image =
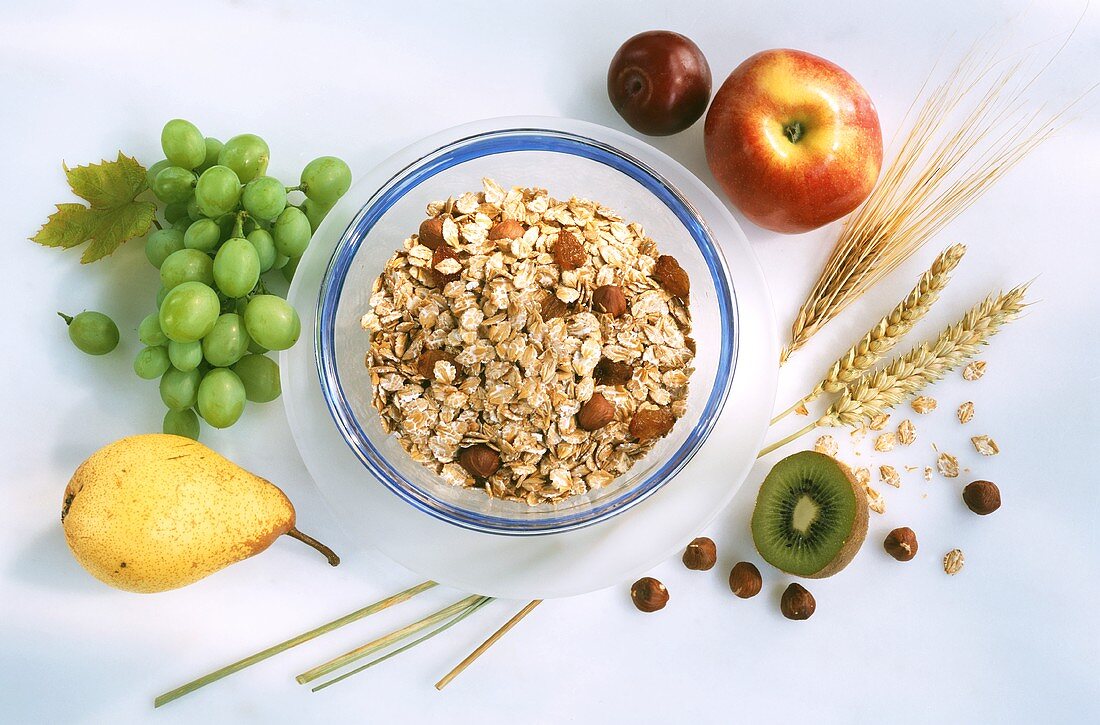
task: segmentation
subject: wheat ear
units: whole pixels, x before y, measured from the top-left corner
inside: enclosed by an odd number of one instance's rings
[[[814,400],[824,392],[839,393],[869,370],[897,344],[928,311],[937,300],[950,279],[950,274],[960,262],[966,251],[965,245],[956,244],[943,251],[919,280],[908,296],[883,318],[830,367],[820,383],[803,398],[772,419],[773,425],[788,414]]]
[[[836,426],[857,427],[868,424],[877,416],[894,407],[978,353],[980,348],[1004,325],[1017,317],[1025,307],[1024,297],[1029,284],[1023,284],[1006,293],[992,294],[969,310],[960,321],[944,330],[933,343],[922,343],[876,372],[867,373],[842,390],[840,396],[821,418],[793,434],[764,448],[758,456],[762,456],[819,427]]]

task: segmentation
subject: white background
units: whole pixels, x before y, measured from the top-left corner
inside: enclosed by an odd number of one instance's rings
[[[59,163],[82,164],[124,150],[148,164],[159,158],[159,128],[178,115],[221,139],[246,130],[262,134],[273,148],[272,172],[289,182],[310,157],[339,154],[360,172],[415,139],[460,122],[515,113],[568,116],[626,129],[605,98],[606,62],[624,39],[641,30],[668,27],[693,37],[706,53],[718,84],[744,57],[763,48],[792,46],[824,55],[851,71],[873,95],[888,138],[937,57],[948,66],[982,33],[1049,56],[1079,17],[1080,3],[830,3],[531,3],[425,4],[406,1],[373,11],[365,3],[197,2],[158,7],[148,3],[9,3],[0,10],[0,142],[3,161],[3,414],[0,418],[0,719],[10,722],[376,721],[523,722],[717,722],[792,719],[907,722],[1096,720],[1100,715],[1100,637],[1093,612],[1100,593],[1096,524],[1100,495],[1089,456],[1098,436],[1098,168],[1096,97],[1075,108],[1074,121],[905,266],[827,328],[781,372],[779,399],[787,403],[815,383],[823,367],[903,295],[934,254],[953,240],[970,246],[955,280],[913,339],[930,336],[991,290],[1036,277],[1030,313],[993,341],[984,380],[965,384],[956,373],[933,390],[941,409],[917,420],[918,443],[874,458],[866,440],[857,459],[842,432],[842,456],[860,464],[931,465],[933,441],[974,471],[955,481],[905,474],[901,490],[886,490],[888,513],[873,516],[867,545],[851,566],[835,579],[809,583],[819,607],[809,622],[789,622],[778,614],[778,597],[790,579],[764,565],[765,590],[753,601],[736,600],[724,581],[733,562],[757,558],[746,528],[755,490],[770,461],[759,463],[734,502],[705,532],[719,542],[719,565],[707,573],[689,572],[673,559],[653,571],[671,590],[670,606],[656,615],[640,615],[629,602],[626,583],[591,595],[546,603],[441,694],[430,685],[522,604],[499,601],[431,643],[317,695],[293,684],[292,675],[458,597],[440,590],[248,670],[153,713],[152,697],[199,674],[419,581],[415,575],[347,541],[323,506],[297,455],[280,404],[252,407],[233,430],[203,433],[204,442],[283,487],[298,506],[300,526],[339,549],[345,562],[333,570],[302,545],[284,539],[260,556],[177,592],[143,596],[113,591],[86,576],[67,552],[59,523],[61,492],[74,467],[98,446],[124,435],[159,429],[162,412],[155,387],[131,374],[137,323],[151,308],[157,282],[137,242],[93,267],[27,241],[57,202],[70,201]],[[773,290],[782,336],[825,258],[838,226],[795,237],[778,237],[745,224]],[[1095,3],[1033,97],[1055,108],[1100,79],[1100,10]],[[118,321],[125,340],[111,356],[90,359],[71,348],[55,311],[105,310]],[[998,513],[980,520],[961,505],[960,488],[972,476],[998,481],[1006,503]],[[655,143],[714,185],[702,154],[701,125]],[[897,564],[880,550],[884,533],[901,524],[916,529],[922,549],[913,563]],[[1003,453],[980,461],[966,439],[981,432],[994,436]],[[967,566],[955,577],[944,576],[939,559],[954,546],[965,550]],[[952,415],[963,400],[974,400],[978,415],[963,429]]]

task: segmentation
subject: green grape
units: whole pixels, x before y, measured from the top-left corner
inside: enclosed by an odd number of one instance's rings
[[[277,254],[272,269],[278,270],[284,268],[288,263],[290,258],[288,256],[278,253]]]
[[[284,278],[288,283],[292,282],[300,261],[301,257],[291,257],[288,261],[280,270]]]
[[[203,376],[197,392],[197,406],[200,414],[211,425],[217,428],[225,428],[234,424],[240,417],[244,408],[246,397],[246,390],[241,380],[233,371],[226,368],[215,368]]]
[[[289,257],[297,257],[302,255],[309,243],[312,233],[308,219],[302,211],[295,207],[288,207],[280,214],[273,227],[272,232],[277,251]]]
[[[191,342],[200,340],[212,330],[220,313],[220,305],[217,295],[212,288],[200,282],[188,281],[178,285],[169,291],[160,307],[159,322],[162,330],[169,339],[179,342]]]
[[[247,234],[246,238],[253,246],[257,253],[260,264],[260,273],[268,272],[274,265],[277,253],[272,235],[267,230],[261,229],[257,229]]]
[[[73,344],[81,351],[91,355],[102,355],[110,352],[115,349],[119,341],[119,331],[112,319],[103,313],[92,311],[84,311],[74,316],[69,316],[59,312],[57,313],[66,323],[68,327],[68,334]]]
[[[147,186],[151,189],[153,188],[154,180],[160,171],[172,165],[167,159],[162,159],[149,167],[146,172],[146,176]]]
[[[183,245],[190,249],[194,249],[204,252],[213,252],[221,240],[221,230],[217,222],[210,219],[202,218],[191,224],[183,238]]]
[[[187,169],[193,169],[203,163],[206,153],[206,148],[204,139],[198,128],[188,121],[180,119],[174,119],[166,123],[161,133],[161,144],[167,159],[175,166]]]
[[[217,164],[219,155],[223,145],[221,141],[212,137],[205,137],[204,142],[205,152],[203,162],[196,168],[196,172],[200,174],[207,169]]]
[[[160,266],[160,276],[162,285],[169,290],[184,282],[191,281],[201,282],[207,285],[212,285],[214,280],[213,273],[213,263],[209,255],[196,249],[190,249],[184,248],[170,254]]]
[[[236,173],[242,183],[247,183],[253,179],[265,174],[268,164],[270,151],[267,143],[261,138],[253,134],[241,134],[230,139],[225,143],[219,154],[218,163],[231,169]]]
[[[189,218],[194,221],[204,218],[196,200],[193,194],[187,203],[187,213]]]
[[[167,290],[162,284],[158,289],[156,297],[156,305],[158,309],[162,305],[164,300],[167,296],[169,290]]]
[[[172,224],[171,229],[176,230],[182,233],[186,233],[187,229],[191,226],[192,222],[193,221],[186,217],[179,220]]]
[[[260,261],[256,250],[247,239],[237,237],[224,242],[218,251],[213,264],[213,276],[219,290],[229,297],[237,298],[245,296],[256,286],[260,272]]]
[[[236,207],[240,198],[241,188],[240,181],[233,170],[223,165],[215,165],[204,171],[199,178],[194,192],[198,207],[204,216],[214,218],[233,211]]]
[[[240,315],[233,313],[225,313],[220,315],[213,329],[202,341],[202,352],[207,362],[216,367],[227,367],[233,365],[245,355],[252,341],[246,332],[243,320]]]
[[[196,404],[198,389],[203,376],[199,370],[181,371],[174,368],[169,368],[160,379],[159,390],[162,401],[171,410],[180,411],[190,408]]]
[[[194,173],[190,170],[174,166],[169,166],[159,172],[154,180],[152,189],[157,198],[166,203],[186,202],[196,187],[196,178]]]
[[[164,210],[164,218],[168,223],[173,224],[181,220],[188,219],[188,207],[190,197],[187,201],[168,204]]]
[[[343,160],[330,156],[322,156],[308,163],[303,170],[300,177],[303,190],[307,197],[323,205],[331,206],[350,188],[352,177],[351,170]]]
[[[244,314],[244,319],[247,332],[258,344],[270,350],[282,350],[291,347],[297,340],[300,334],[300,320],[296,311],[286,300],[273,295],[257,295],[250,300]]]
[[[310,225],[311,231],[315,232],[327,214],[331,210],[332,205],[324,205],[308,198],[301,204],[300,208],[307,218]]]
[[[150,233],[146,239],[145,250],[148,261],[155,267],[160,268],[169,255],[184,248],[184,234],[175,229],[159,229]]]
[[[167,346],[167,353],[172,366],[179,370],[186,372],[197,368],[203,358],[203,349],[201,341],[181,342],[170,340]]]
[[[181,410],[168,410],[164,417],[162,429],[163,433],[185,437],[195,440],[199,438],[200,426],[198,417],[192,408]]]
[[[160,327],[158,313],[154,312],[149,314],[143,319],[138,328],[138,333],[139,339],[144,345],[153,347],[165,344],[167,343],[167,339]]]
[[[269,402],[278,398],[281,393],[281,386],[278,363],[263,354],[248,354],[241,358],[232,368],[244,385],[247,400],[258,403]]]
[[[248,353],[253,354],[263,354],[269,351],[265,348],[257,343],[255,340],[250,340],[250,343],[248,347]]]
[[[245,210],[254,217],[266,221],[274,221],[286,207],[287,199],[286,189],[281,182],[271,176],[261,176],[250,181],[246,184],[242,193],[241,202]]]
[[[168,352],[163,346],[148,346],[139,351],[133,363],[134,372],[143,379],[150,380],[158,378],[164,374],[171,365]]]

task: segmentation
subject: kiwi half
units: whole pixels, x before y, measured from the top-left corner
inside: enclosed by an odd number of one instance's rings
[[[753,539],[758,552],[766,561],[784,572],[808,578],[828,577],[842,570],[854,557],[865,539],[868,525],[868,506],[865,490],[856,481],[850,469],[832,457],[812,451],[802,451],[779,461],[765,478],[758,495],[751,523]]]

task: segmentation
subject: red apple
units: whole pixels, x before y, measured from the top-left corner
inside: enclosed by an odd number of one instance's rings
[[[828,60],[799,50],[777,49],[757,53],[740,64],[722,84],[706,116],[704,134],[708,165],[728,197],[749,220],[767,229],[788,234],[812,230],[850,213],[870,194],[881,168],[882,140],[878,115],[868,93],[850,74]]]

